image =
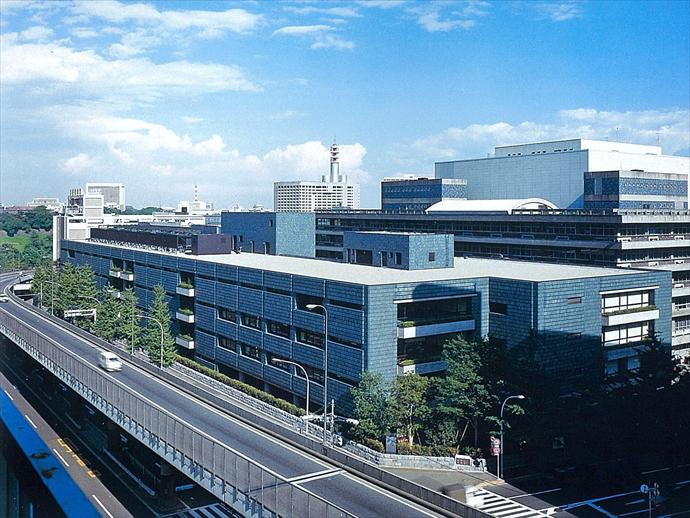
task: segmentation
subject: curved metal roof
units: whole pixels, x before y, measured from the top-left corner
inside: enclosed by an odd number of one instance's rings
[[[511,213],[515,210],[522,209],[557,209],[558,207],[550,201],[540,198],[529,198],[525,199],[507,199],[473,200],[447,199],[440,201],[426,209],[426,213],[455,212],[480,212]]]

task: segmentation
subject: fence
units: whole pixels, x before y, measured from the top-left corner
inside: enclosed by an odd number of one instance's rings
[[[46,368],[126,431],[239,512],[252,518],[275,517],[318,517],[337,518],[353,516],[319,497],[292,484],[284,478],[207,435],[149,400],[136,394],[125,386],[34,329],[4,312],[0,312],[0,331]]]

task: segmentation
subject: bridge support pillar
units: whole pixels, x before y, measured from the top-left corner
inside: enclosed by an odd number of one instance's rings
[[[168,464],[163,462],[160,468],[160,480],[156,489],[158,499],[162,502],[171,501],[175,499],[175,490],[177,482],[176,470]]]
[[[107,449],[112,453],[119,453],[121,449],[120,429],[118,425],[109,420],[106,421],[107,445]]]

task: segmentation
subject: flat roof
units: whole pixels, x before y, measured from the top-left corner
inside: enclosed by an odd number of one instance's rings
[[[190,256],[182,253],[164,252],[120,245],[103,245],[162,255],[182,257],[195,260],[261,270],[361,285],[379,285],[480,278],[492,277],[537,282],[639,274],[646,271],[631,269],[594,267],[531,262],[502,259],[467,258],[455,258],[454,267],[420,270],[404,270],[371,266],[332,262],[320,259],[246,253]]]

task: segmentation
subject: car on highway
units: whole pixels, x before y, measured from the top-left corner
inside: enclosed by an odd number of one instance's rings
[[[4,294],[0,294],[0,303],[5,303],[9,302],[9,298],[5,295]]]
[[[118,356],[111,352],[107,351],[100,351],[98,358],[98,365],[103,369],[110,372],[122,370],[122,362]]]

